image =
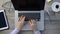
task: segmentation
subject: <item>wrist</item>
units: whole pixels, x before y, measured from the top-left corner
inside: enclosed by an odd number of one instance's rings
[[[32,31],[34,32],[39,31],[37,30],[39,29],[35,29],[35,30]]]
[[[23,28],[21,26],[18,26],[16,27],[19,31]]]

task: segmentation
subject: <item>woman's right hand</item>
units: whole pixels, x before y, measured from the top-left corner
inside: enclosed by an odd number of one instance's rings
[[[33,19],[32,18],[29,22],[30,27],[32,28],[33,32],[35,32],[39,29],[37,29],[37,24],[35,20]]]

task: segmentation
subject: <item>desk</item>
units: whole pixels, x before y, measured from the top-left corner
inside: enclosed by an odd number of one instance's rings
[[[45,30],[41,32],[43,33],[41,34],[60,34],[60,13],[56,15],[50,16],[54,18],[51,19],[51,22],[49,22],[49,19],[47,14],[45,12]],[[7,12],[7,15],[9,23],[10,29],[8,30],[0,31],[0,34],[8,34],[12,31],[13,31],[15,26],[14,25],[15,21],[14,23],[14,11],[9,12],[11,13]],[[46,9],[51,10],[50,5],[51,7],[51,3],[53,3],[55,0],[54,0],[50,3],[50,4],[46,2],[45,10]],[[21,34],[33,34],[33,32],[31,31],[22,31]],[[56,0],[57,1],[60,1],[60,0]]]

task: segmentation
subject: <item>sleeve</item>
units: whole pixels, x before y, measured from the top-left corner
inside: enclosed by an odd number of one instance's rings
[[[20,32],[16,29],[15,29],[9,34],[18,34]]]
[[[41,34],[41,32],[40,31],[36,31],[36,32],[33,33],[35,34]]]

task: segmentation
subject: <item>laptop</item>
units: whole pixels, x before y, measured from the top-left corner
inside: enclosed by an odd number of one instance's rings
[[[18,22],[18,17],[22,15],[26,16],[27,18],[25,20],[26,23],[32,16],[37,22],[36,21],[37,25],[38,30],[44,30],[44,11],[35,11],[37,12],[34,11],[30,12],[32,11],[26,12],[28,11],[20,11],[22,12],[18,11],[15,11],[15,28]],[[29,25],[28,22],[23,28],[22,30],[32,30]]]
[[[33,18],[34,19],[37,21],[37,26],[38,30],[44,30],[44,10],[45,0],[11,0],[13,5],[15,9],[15,26],[16,26],[18,21],[18,17],[20,17],[22,15],[26,16],[25,22],[26,22]],[[32,30],[28,24],[26,26],[25,24],[25,28],[24,26],[22,30]]]

